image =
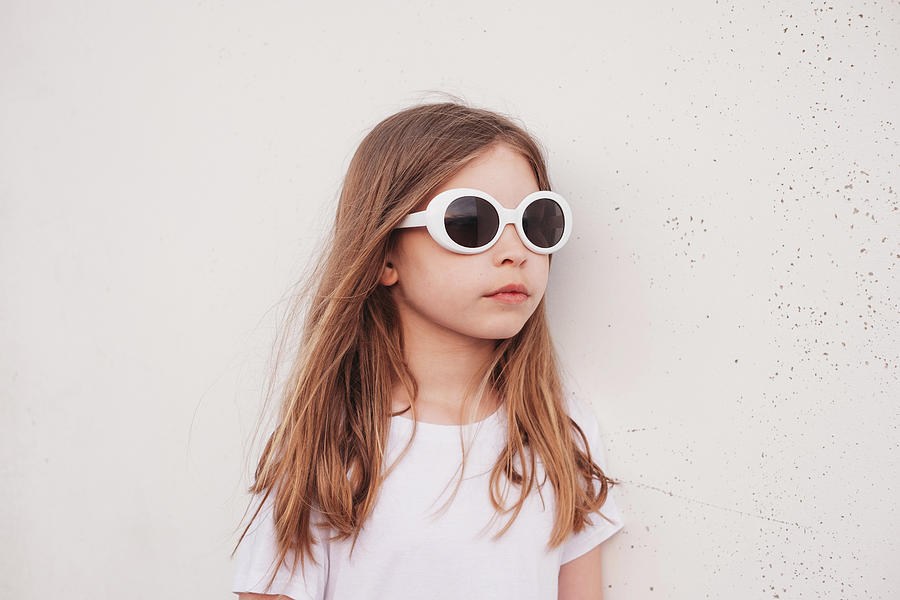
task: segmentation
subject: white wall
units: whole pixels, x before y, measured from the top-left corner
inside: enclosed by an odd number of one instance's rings
[[[0,598],[229,598],[232,549],[251,466],[247,461],[279,302],[330,218],[344,169],[361,137],[379,120],[439,89],[520,117],[549,148],[553,187],[572,199],[577,235],[555,260],[548,296],[556,339],[569,373],[599,413],[628,526],[605,546],[605,598],[895,598],[900,596],[897,500],[900,373],[898,148],[900,4],[887,2],[496,3],[460,2],[333,4],[206,2],[5,2],[0,9],[0,402],[0,510]]]

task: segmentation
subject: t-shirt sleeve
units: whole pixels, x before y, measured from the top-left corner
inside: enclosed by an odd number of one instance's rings
[[[602,514],[610,519],[613,523],[607,521],[596,512],[589,515],[592,524],[587,525],[579,532],[570,536],[563,546],[560,563],[561,565],[586,553],[623,528],[624,520],[615,500],[617,490],[615,486],[610,486],[604,503],[600,510]],[[604,448],[600,434],[600,425],[593,409],[577,397],[568,396],[570,415],[582,429],[589,444],[592,460],[608,475]],[[577,435],[576,442],[581,446],[581,438]],[[595,490],[599,483],[595,480]]]
[[[319,564],[314,564],[307,555],[302,566],[299,562],[292,578],[291,571],[295,554],[292,550],[287,553],[284,564],[280,565],[271,587],[266,589],[278,556],[274,526],[273,507],[274,491],[267,499],[238,547],[231,591],[236,594],[249,592],[265,594],[284,595],[294,600],[323,600],[328,564],[327,541],[325,536],[314,528],[313,532],[318,541],[313,547],[315,557]],[[257,494],[253,499],[249,514],[254,514],[262,496]]]

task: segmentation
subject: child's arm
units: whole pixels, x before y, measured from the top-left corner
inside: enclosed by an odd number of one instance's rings
[[[558,600],[602,600],[602,591],[600,553],[602,547],[598,543],[596,547],[581,556],[566,563],[560,567],[558,579]]]
[[[624,521],[614,499],[617,489],[610,488],[601,510],[602,515],[610,518],[612,523],[593,513],[590,515],[591,525],[586,526],[581,532],[572,535],[563,548],[558,580],[558,600],[602,600],[601,544],[623,527]],[[585,434],[591,453],[591,458],[607,474],[607,465],[599,421],[590,404],[576,396],[567,396],[569,413]]]

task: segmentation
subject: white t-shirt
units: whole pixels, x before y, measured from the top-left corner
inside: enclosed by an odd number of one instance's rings
[[[486,599],[507,598],[544,600],[557,599],[559,566],[587,552],[623,528],[623,519],[614,499],[616,488],[611,488],[601,512],[616,524],[611,524],[595,513],[590,515],[592,523],[553,550],[546,549],[555,520],[555,493],[548,480],[539,491],[535,485],[512,526],[498,540],[491,539],[507,522],[511,513],[501,515],[488,525],[494,511],[489,498],[490,472],[506,440],[506,410],[502,407],[489,418],[461,427],[469,449],[463,481],[455,498],[443,514],[438,512],[455,488],[461,459],[460,426],[417,423],[416,436],[407,454],[383,482],[375,508],[361,530],[351,557],[348,553],[352,539],[329,542],[323,532],[313,530],[320,543],[314,546],[318,567],[307,559],[305,573],[299,562],[293,579],[289,574],[294,554],[289,551],[286,564],[281,566],[271,588],[265,590],[276,555],[271,494],[238,548],[232,592],[282,594],[296,600],[427,599]],[[593,459],[606,473],[606,465],[598,421],[591,407],[569,395],[567,410],[588,438]],[[392,417],[385,465],[391,465],[407,443],[414,423],[407,416]],[[520,490],[512,485],[505,501],[508,507],[518,501]],[[536,456],[536,484],[544,481],[540,456]],[[257,495],[249,512],[252,516],[260,499]]]

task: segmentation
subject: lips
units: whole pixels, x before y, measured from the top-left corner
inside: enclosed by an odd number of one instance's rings
[[[528,292],[524,285],[518,284],[508,284],[485,295],[487,296],[491,296],[502,293],[518,293],[528,295]]]

